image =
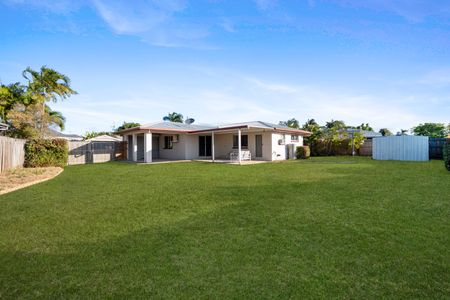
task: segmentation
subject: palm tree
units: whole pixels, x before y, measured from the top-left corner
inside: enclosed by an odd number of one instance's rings
[[[70,78],[46,66],[42,66],[40,71],[36,71],[29,67],[26,68],[22,73],[24,78],[28,80],[28,92],[32,100],[36,103],[42,104],[48,101],[57,102],[58,99],[65,99],[77,93],[70,86]],[[43,104],[43,111],[45,111],[45,107]]]
[[[183,123],[183,115],[179,113],[173,112],[172,113],[168,113],[168,115],[163,117],[163,120],[166,121],[181,123]]]
[[[62,113],[57,111],[53,111],[49,106],[45,105],[45,112],[48,114],[50,123],[57,126],[63,131],[65,127],[65,122],[66,120]]]

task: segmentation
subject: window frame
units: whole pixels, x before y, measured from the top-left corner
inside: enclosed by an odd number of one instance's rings
[[[295,135],[291,134],[291,142],[299,142],[299,135]],[[297,138],[294,138],[295,137]]]
[[[241,135],[241,149],[248,149],[248,136],[246,133],[245,135]],[[233,135],[233,142],[232,149],[238,149],[238,135],[236,134],[237,135]],[[246,144],[243,143],[246,142]],[[245,140],[244,138],[245,136]]]
[[[166,149],[168,150],[173,149],[173,136],[171,135],[167,135],[165,136],[164,137],[164,148],[162,149]]]

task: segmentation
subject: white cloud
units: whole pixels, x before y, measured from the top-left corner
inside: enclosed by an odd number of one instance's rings
[[[273,7],[277,4],[277,0],[254,0],[258,8],[258,9],[263,10],[267,10]]]
[[[94,6],[102,18],[115,33],[120,34],[126,34],[138,36],[144,41],[148,42],[154,45],[169,47],[205,47],[204,45],[197,43],[209,35],[208,28],[199,22],[191,21],[185,21],[176,18],[176,14],[183,12],[187,5],[185,1],[180,0],[176,1],[142,0],[130,2],[117,0],[113,1],[97,0],[93,0]]]
[[[286,84],[272,83],[265,82],[255,78],[246,78],[247,81],[251,83],[264,90],[273,92],[286,93],[294,93],[298,91],[298,87],[291,86]]]

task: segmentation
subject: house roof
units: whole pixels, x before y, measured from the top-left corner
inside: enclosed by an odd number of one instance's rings
[[[4,131],[8,129],[10,127],[8,125],[4,123],[0,123],[0,131]]]
[[[292,128],[282,125],[275,124],[261,121],[253,121],[247,122],[235,123],[216,125],[210,125],[202,124],[198,125],[172,122],[165,121],[163,122],[159,122],[146,124],[136,127],[120,131],[119,134],[123,134],[134,131],[146,131],[144,130],[152,131],[175,132],[196,133],[212,131],[221,131],[240,128],[246,129],[255,128],[259,128],[281,132],[295,133],[301,135],[310,135],[310,132],[302,130]]]
[[[119,136],[112,136],[108,135],[104,134],[106,135],[100,135],[93,138],[88,139],[85,141],[100,142],[118,142],[122,141],[122,138]]]
[[[381,137],[382,135],[381,133],[372,131],[357,129],[348,128],[345,130],[349,133],[358,132],[362,134],[363,134],[364,137],[367,138]]]
[[[74,134],[65,134],[53,129],[49,129],[49,131],[47,135],[48,138],[58,138],[70,140],[82,140],[83,138],[82,136]]]

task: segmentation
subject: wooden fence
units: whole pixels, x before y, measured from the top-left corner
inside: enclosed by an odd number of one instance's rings
[[[68,165],[82,164],[93,163],[97,163],[110,161],[117,160],[125,160],[126,158],[127,149],[126,142],[81,142],[70,141],[68,144]]]
[[[429,158],[432,159],[443,159],[443,147],[447,140],[450,144],[450,138],[429,138]]]
[[[23,167],[25,156],[24,146],[26,141],[21,139],[15,139],[7,137],[0,136],[0,173],[6,170],[14,168],[18,168]]]

